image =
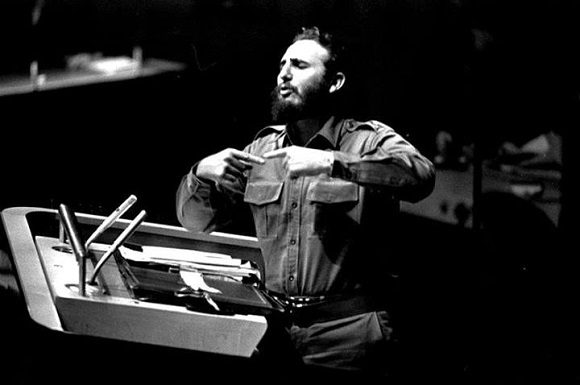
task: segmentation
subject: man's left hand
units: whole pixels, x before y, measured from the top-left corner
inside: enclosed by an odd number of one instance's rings
[[[322,174],[330,175],[332,171],[332,166],[334,162],[334,156],[332,151],[326,151],[297,146],[288,147],[268,152],[263,154],[263,158],[268,159],[279,158],[283,158],[283,165],[286,169],[289,177],[308,176],[312,176]]]

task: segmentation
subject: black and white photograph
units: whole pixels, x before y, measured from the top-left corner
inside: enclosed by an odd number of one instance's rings
[[[195,384],[203,381],[238,384],[335,384],[580,385],[580,261],[577,255],[578,184],[574,143],[580,123],[579,2],[560,0],[4,0],[0,2],[0,107],[4,132],[0,154],[0,384]]]

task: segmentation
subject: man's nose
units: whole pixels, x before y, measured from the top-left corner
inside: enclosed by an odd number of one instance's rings
[[[290,70],[289,66],[285,66],[280,70],[279,77],[281,81],[284,82],[291,80],[292,78],[291,70]]]

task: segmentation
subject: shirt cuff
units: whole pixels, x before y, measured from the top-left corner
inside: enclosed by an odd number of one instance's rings
[[[353,175],[352,171],[348,168],[348,157],[342,153],[337,151],[333,151],[333,160],[331,168],[330,176],[332,177],[341,179],[349,181],[353,180]]]
[[[210,190],[213,183],[210,181],[202,179],[196,176],[197,164],[195,164],[190,170],[187,177],[187,184],[188,188],[192,194],[196,194],[199,189]]]

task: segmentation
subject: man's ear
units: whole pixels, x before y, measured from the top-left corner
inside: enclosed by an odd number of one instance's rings
[[[337,72],[334,76],[329,89],[329,93],[333,93],[339,90],[344,85],[346,78],[343,72]]]

